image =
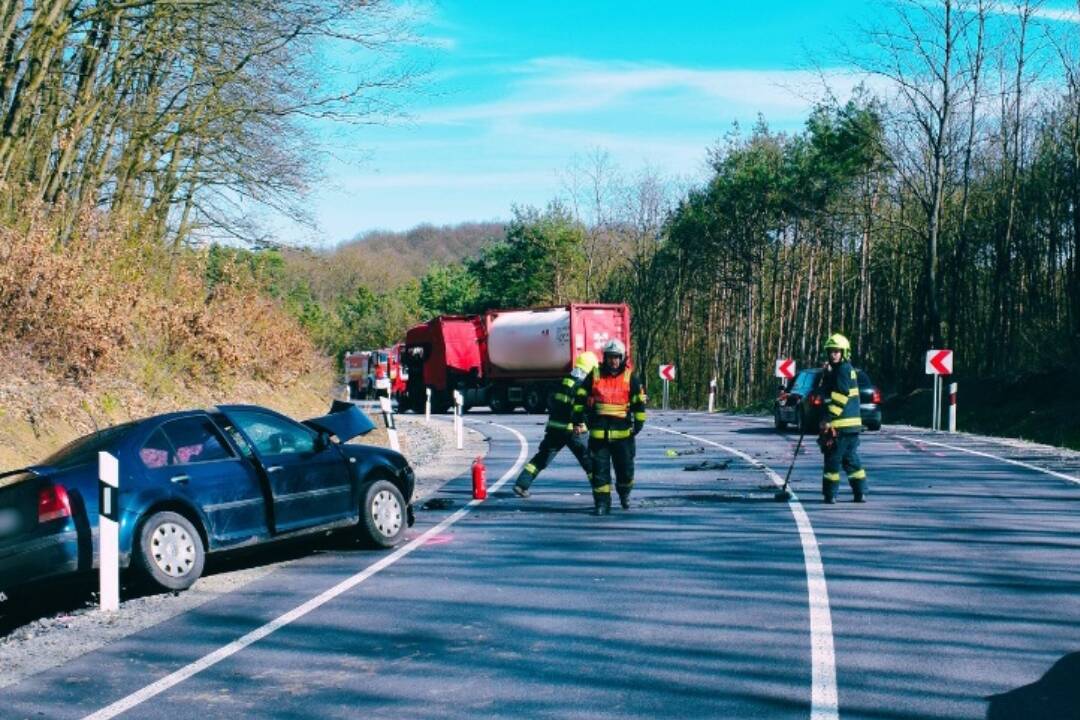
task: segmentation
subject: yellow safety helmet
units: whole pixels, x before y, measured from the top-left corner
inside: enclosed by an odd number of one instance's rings
[[[847,359],[850,355],[851,346],[849,341],[843,334],[835,333],[826,340],[824,347],[826,353],[832,350],[837,349],[841,350],[843,359]]]
[[[582,370],[586,374],[590,373],[598,366],[599,362],[597,356],[591,351],[584,351],[577,356],[574,364],[575,368]]]

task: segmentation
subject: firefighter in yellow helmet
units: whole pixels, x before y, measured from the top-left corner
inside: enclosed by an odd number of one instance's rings
[[[549,397],[549,418],[537,453],[524,467],[515,482],[513,491],[518,497],[526,498],[530,496],[529,488],[536,477],[564,447],[568,447],[577,459],[591,483],[592,477],[591,460],[584,439],[587,429],[583,426],[586,394],[582,387],[583,382],[599,363],[596,355],[589,350],[578,355],[573,370],[562,380],[558,390]]]
[[[611,340],[603,347],[603,362],[582,384],[588,398],[589,447],[593,468],[592,484],[595,515],[607,515],[611,507],[611,467],[614,466],[617,491],[622,509],[629,509],[631,491],[634,479],[635,437],[645,422],[645,398],[640,382],[626,362],[626,348],[620,340]]]
[[[867,489],[866,473],[858,453],[859,437],[862,426],[857,375],[849,361],[851,346],[847,338],[840,334],[833,334],[826,342],[824,348],[827,355],[827,362],[823,369],[820,389],[823,396],[825,411],[820,423],[819,445],[824,456],[823,485],[824,503],[833,504],[839,488],[841,466],[847,475],[856,503],[865,502]]]

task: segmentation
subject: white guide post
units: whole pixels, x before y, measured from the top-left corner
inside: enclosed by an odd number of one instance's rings
[[[118,550],[119,522],[118,493],[119,471],[117,458],[106,452],[99,452],[99,560],[100,606],[102,611],[114,612],[119,610],[119,554]]]
[[[400,446],[390,398],[386,397],[380,397],[379,401],[385,425],[387,430],[391,449],[400,453]]]
[[[425,422],[430,422],[431,404],[431,400],[432,392],[431,388],[425,388],[425,393],[426,397],[425,404]]]
[[[949,383],[949,401],[948,428],[949,432],[956,433],[957,395],[958,383]]]
[[[716,387],[717,383],[716,378],[713,378],[710,382],[710,387],[708,399],[708,413],[711,414],[714,412],[714,408]]]
[[[461,393],[455,390],[453,395],[455,407],[454,421],[456,434],[456,448],[459,450],[463,449],[463,424],[462,415],[463,397]]]

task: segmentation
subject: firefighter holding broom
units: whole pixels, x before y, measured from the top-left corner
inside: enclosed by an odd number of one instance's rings
[[[859,439],[862,425],[857,375],[849,361],[851,348],[849,340],[841,334],[832,334],[824,345],[828,360],[823,369],[821,389],[825,403],[825,415],[820,422],[818,442],[823,454],[824,463],[822,490],[825,504],[834,504],[839,488],[841,467],[846,474],[856,503],[866,502],[867,482],[866,473],[858,453]]]

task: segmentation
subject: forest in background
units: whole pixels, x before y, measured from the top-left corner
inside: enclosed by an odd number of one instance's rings
[[[567,167],[563,191],[544,208],[517,207],[509,221],[371,234],[329,251],[282,248],[252,220],[252,206],[269,207],[302,221],[304,191],[318,176],[305,121],[378,122],[394,116],[416,72],[393,62],[393,48],[410,40],[407,23],[384,2],[233,3],[154,1],[9,0],[0,4],[0,40],[5,50],[0,87],[0,339],[66,382],[89,385],[104,374],[122,375],[142,389],[199,384],[224,387],[240,376],[284,384],[348,350],[389,345],[412,323],[438,314],[579,301],[629,302],[633,310],[635,360],[648,382],[660,361],[679,364],[674,403],[699,407],[714,376],[725,408],[758,405],[772,396],[774,359],[792,355],[803,365],[819,362],[821,340],[836,330],[852,337],[857,358],[889,392],[903,393],[925,383],[921,358],[928,347],[952,347],[958,373],[971,380],[1077,370],[1080,337],[1080,44],[1075,23],[1047,20],[1043,1],[897,3],[845,58],[867,81],[851,98],[824,97],[798,132],[776,132],[763,117],[753,128],[735,128],[704,153],[710,174],[704,182],[675,181],[649,168],[626,172],[600,149]],[[363,53],[366,70],[353,88],[330,87],[313,58],[326,42]]]

